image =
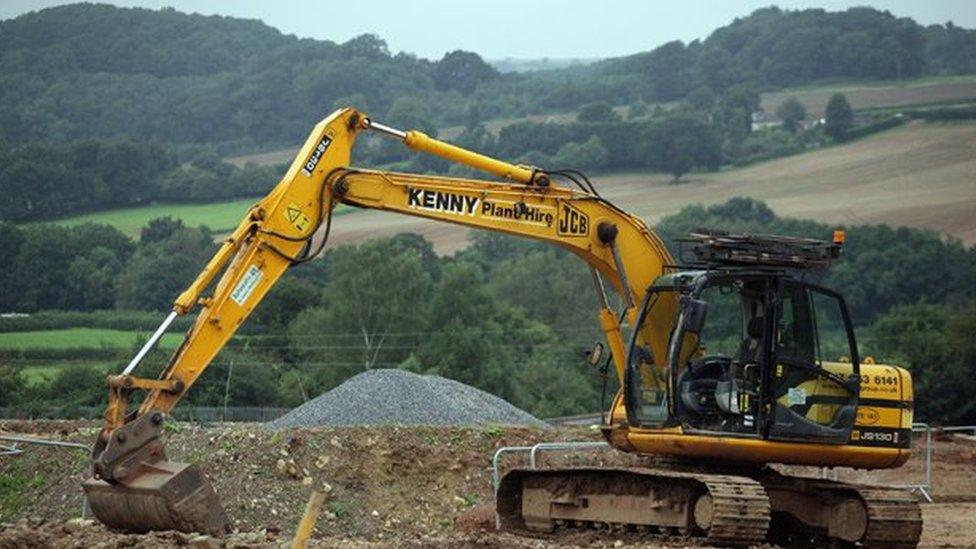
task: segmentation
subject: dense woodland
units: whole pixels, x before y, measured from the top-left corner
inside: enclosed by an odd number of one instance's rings
[[[32,141],[66,141],[85,138],[153,140],[181,144],[207,144],[231,151],[299,143],[312,123],[337,104],[353,104],[380,117],[388,114],[397,99],[410,98],[425,104],[435,125],[465,124],[488,118],[575,109],[594,100],[622,104],[677,100],[702,87],[719,96],[730,87],[746,83],[765,89],[833,79],[897,79],[922,75],[964,74],[976,71],[976,32],[949,24],[928,27],[867,7],[844,11],[762,9],[719,29],[702,41],[668,43],[651,51],[587,66],[524,74],[498,72],[473,52],[454,51],[435,61],[390,51],[382,38],[366,34],[342,44],[287,36],[257,21],[100,5],[76,4],[39,11],[0,23],[0,141],[12,145]]]
[[[144,204],[155,201],[211,201],[234,197],[262,195],[266,194],[284,171],[282,167],[262,167],[251,165],[239,169],[209,152],[199,152],[181,163],[171,147],[139,141],[103,141],[86,139],[64,145],[34,144],[0,152],[0,218],[16,222],[50,219],[83,212]]]
[[[279,283],[190,397],[192,403],[219,406],[224,402],[228,369],[236,363],[229,401],[235,405],[294,405],[368,368],[397,367],[443,375],[486,389],[542,416],[586,412],[599,406],[599,377],[583,366],[582,351],[600,336],[595,316],[596,301],[585,265],[572,255],[540,244],[479,231],[470,248],[451,257],[438,257],[425,239],[408,234],[335,249],[323,259],[294,269]],[[928,399],[944,386],[972,384],[967,372],[976,353],[970,334],[976,318],[976,250],[926,231],[872,226],[850,226],[844,256],[821,282],[844,292],[860,332],[862,352],[912,367],[918,380],[918,416],[943,421],[976,420],[966,392]],[[44,226],[23,229],[0,224],[0,252],[15,259],[5,276],[2,309],[28,311],[52,309],[94,312],[88,314],[46,313],[0,323],[4,331],[79,326],[119,327],[105,309],[117,309],[120,321],[149,330],[162,312],[147,319],[125,310],[165,311],[214,250],[213,238],[203,229],[192,229],[162,218],[148,225],[136,243],[110,227],[90,225],[69,230]],[[674,237],[700,226],[827,238],[834,226],[777,217],[764,204],[745,198],[710,207],[693,206],[663,220],[656,228],[672,246]],[[0,405],[49,412],[70,405],[97,405],[102,397],[100,369],[80,366],[63,369],[53,384],[0,391]],[[24,358],[62,358],[56,352],[0,355],[1,379],[14,384]],[[112,357],[111,350],[68,350],[62,356]],[[68,399],[59,392],[72,385]]]

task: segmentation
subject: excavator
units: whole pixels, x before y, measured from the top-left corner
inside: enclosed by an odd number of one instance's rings
[[[339,204],[398,213],[545,241],[577,255],[589,266],[599,303],[598,320],[606,342],[595,345],[589,361],[614,371],[619,386],[600,428],[612,448],[650,458],[637,467],[513,468],[502,478],[495,497],[499,527],[522,532],[553,532],[596,525],[655,535],[681,535],[708,545],[743,546],[765,543],[915,548],[922,530],[919,504],[905,489],[788,475],[773,464],[880,469],[900,467],[911,456],[912,380],[907,370],[859,359],[851,318],[842,295],[813,282],[807,273],[824,269],[839,256],[845,236],[839,230],[830,241],[699,231],[681,240],[678,261],[646,222],[602,197],[583,173],[511,164],[414,132],[388,127],[351,108],[337,110],[316,125],[277,186],[249,210],[191,285],[175,299],[172,311],[120,374],[108,377],[108,408],[92,451],[92,475],[83,485],[93,515],[110,527],[137,532],[172,529],[220,534],[228,529],[228,519],[211,484],[197,465],[169,461],[161,440],[167,416],[288,268],[317,258],[328,240],[334,208]],[[494,176],[490,181],[351,168],[352,145],[364,131],[395,139],[414,151],[431,154]],[[177,317],[196,311],[197,318],[157,379],[138,377],[132,373]],[[128,407],[136,393],[143,397],[136,410]]]

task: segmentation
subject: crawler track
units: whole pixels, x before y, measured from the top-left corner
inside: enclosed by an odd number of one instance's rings
[[[884,548],[907,549],[916,547],[922,534],[923,526],[920,507],[914,497],[903,490],[878,488],[856,487],[858,493],[868,506],[869,527],[861,547],[872,548]]]
[[[696,538],[705,543],[728,546],[746,546],[761,543],[766,537],[770,519],[769,501],[760,482],[747,477],[731,475],[703,474],[644,468],[569,468],[544,470],[514,469],[504,476],[498,491],[498,509],[501,526],[506,529],[540,531],[550,531],[571,527],[604,527],[610,530],[630,530],[650,535],[682,535]]]
[[[906,549],[916,548],[922,531],[921,511],[915,498],[905,490],[848,484],[828,480],[783,476],[769,470],[751,470],[748,475],[718,474],[700,469],[620,468],[513,469],[503,477],[497,495],[498,520],[502,529],[549,533],[570,528],[601,528],[611,531],[630,531],[651,537],[684,536],[701,543],[720,546],[747,546],[771,542],[787,546],[840,546]]]
[[[705,484],[713,500],[714,512],[710,527],[707,532],[706,540],[709,544],[720,545],[749,545],[761,543],[765,540],[770,521],[770,505],[764,489],[756,480],[745,477],[722,475],[688,475]]]
[[[791,477],[769,472],[760,479],[770,497],[774,516],[770,539],[783,544],[795,544],[800,540],[813,545],[829,544],[858,546],[864,548],[885,548],[908,549],[917,547],[923,528],[921,510],[915,497],[903,489],[850,484],[831,480]]]

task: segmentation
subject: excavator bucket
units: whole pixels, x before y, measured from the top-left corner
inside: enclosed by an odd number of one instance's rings
[[[220,536],[228,531],[228,520],[214,490],[197,465],[173,462],[163,460],[144,465],[138,474],[130,476],[124,483],[90,479],[84,483],[84,489],[92,512],[98,520],[111,528],[140,533],[157,530],[177,530],[185,532],[197,532]]]

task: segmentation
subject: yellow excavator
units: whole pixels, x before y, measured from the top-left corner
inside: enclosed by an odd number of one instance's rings
[[[860,360],[848,309],[840,294],[809,281],[805,273],[826,267],[840,254],[843,232],[826,241],[701,231],[682,240],[678,261],[644,221],[601,197],[583,173],[510,164],[410,131],[385,126],[348,107],[334,112],[316,125],[282,179],[268,195],[252,207],[189,288],[177,297],[171,313],[119,376],[109,377],[109,405],[93,451],[93,476],[83,484],[93,514],[107,526],[139,532],[167,529],[221,533],[229,523],[213,489],[198,466],[168,461],[160,438],[166,417],[289,266],[314,259],[326,244],[336,204],[383,210],[546,241],[574,253],[589,265],[600,306],[598,317],[609,352],[605,364],[615,371],[620,387],[602,424],[603,435],[614,449],[662,458],[645,467],[515,468],[504,476],[496,493],[499,525],[513,530],[550,531],[599,524],[651,533],[680,534],[715,545],[748,545],[766,542],[914,548],[922,531],[920,509],[906,490],[781,475],[769,463],[878,469],[900,467],[910,456],[912,409],[912,380],[905,369]],[[495,175],[494,181],[387,172],[349,167],[355,137],[368,130],[400,141],[409,148]],[[157,379],[135,377],[133,371],[177,316],[197,310],[196,321]],[[146,393],[137,411],[126,405],[135,391]],[[606,286],[619,294],[620,311],[615,311]],[[589,356],[594,365],[602,361],[600,343]]]

